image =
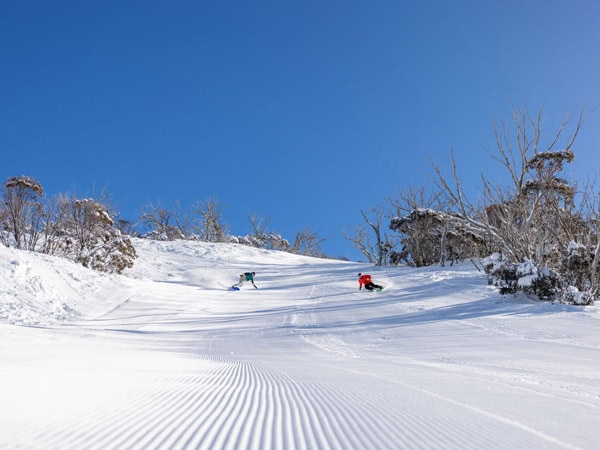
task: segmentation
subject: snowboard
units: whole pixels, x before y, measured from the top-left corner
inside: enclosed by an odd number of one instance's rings
[[[236,286],[232,286],[230,290],[235,291],[239,291],[240,289],[240,288]]]

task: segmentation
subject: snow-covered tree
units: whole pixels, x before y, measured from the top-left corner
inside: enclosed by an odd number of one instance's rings
[[[400,233],[403,249],[399,257],[403,258],[407,263],[420,267],[439,263],[443,265],[448,261],[452,264],[457,260],[481,256],[486,249],[483,226],[475,227],[473,223],[458,214],[448,213],[427,208],[419,208],[412,211],[408,215],[393,218],[390,223],[390,228]]]
[[[584,121],[583,112],[578,118],[570,135],[565,138],[565,133],[571,120],[569,116],[565,118],[555,134],[545,141],[542,135],[542,112],[532,117],[526,108],[513,112],[513,127],[494,125],[497,151],[492,157],[505,168],[512,183],[507,187],[500,186],[483,175],[483,204],[477,206],[470,202],[464,192],[457,173],[456,162],[452,154],[452,183],[444,176],[439,168],[434,165],[439,186],[472,226],[485,226],[485,238],[490,248],[502,256],[505,265],[501,272],[505,278],[504,291],[514,289],[534,294],[540,298],[556,298],[561,296],[570,286],[583,292],[589,291],[595,276],[594,270],[588,271],[585,277],[575,275],[576,271],[566,269],[573,266],[572,242],[581,243],[585,240],[589,249],[597,248],[598,236],[575,203],[577,183],[567,181],[562,174],[565,164],[571,163],[574,158],[573,146]],[[537,269],[530,283],[520,283],[518,267],[526,262]],[[593,250],[586,250],[586,258],[577,260],[583,261],[597,253]],[[597,264],[597,259],[586,264],[589,269]]]

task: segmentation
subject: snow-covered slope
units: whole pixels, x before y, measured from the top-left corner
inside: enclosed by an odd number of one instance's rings
[[[585,308],[500,297],[486,283],[485,277],[469,264],[443,268],[372,268],[363,264],[315,259],[233,245],[135,240],[139,256],[134,268],[122,276],[98,274],[61,259],[0,247],[0,448],[121,449],[125,448],[258,449],[551,448],[595,448],[600,437],[600,354],[599,317],[596,307]],[[358,291],[357,272],[368,272],[387,288],[381,293]],[[237,293],[226,289],[246,270],[255,270],[258,290],[247,284]]]

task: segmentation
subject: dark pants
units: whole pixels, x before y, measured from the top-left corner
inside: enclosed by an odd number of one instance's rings
[[[382,289],[382,287],[373,283],[374,282],[370,282],[366,284],[365,285],[365,289],[369,290],[378,289]]]

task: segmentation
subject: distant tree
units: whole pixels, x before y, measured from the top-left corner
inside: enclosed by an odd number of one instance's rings
[[[0,207],[0,218],[2,222],[2,242],[8,246],[12,244],[19,249],[35,250],[40,234],[40,229],[43,217],[43,209],[41,201],[43,194],[43,186],[32,177],[19,176],[8,178],[4,184],[3,202]]]
[[[258,248],[290,252],[292,248],[290,245],[288,240],[284,239],[279,233],[269,230],[270,221],[255,213],[252,213],[248,215],[252,230],[251,233],[239,239],[239,242],[248,245]]]
[[[289,241],[280,234],[275,232],[269,232],[267,239],[266,244],[263,248],[271,250],[277,250],[281,251],[290,252],[291,248]]]
[[[43,228],[41,241],[42,245],[40,249],[41,252],[53,255],[59,254],[64,245],[64,241],[68,238],[66,227],[66,223],[67,205],[71,198],[65,195],[56,195],[47,200],[44,206],[44,212],[45,222]]]
[[[136,228],[135,222],[125,219],[119,217],[115,221],[115,226],[122,234],[131,236],[132,237],[140,237],[140,233]]]
[[[260,248],[264,248],[267,244],[269,232],[268,229],[270,225],[270,221],[259,215],[255,213],[249,213],[248,217],[251,227],[251,233],[245,238],[249,245]]]
[[[193,231],[199,236],[200,240],[208,242],[227,242],[229,239],[229,233],[226,226],[223,222],[223,218],[225,207],[216,199],[208,199],[199,203],[193,208],[193,212],[200,217],[200,220],[195,222],[192,226]]]
[[[388,261],[388,257],[394,246],[390,237],[382,230],[382,226],[386,213],[382,207],[372,208],[368,211],[360,210],[361,214],[365,222],[372,232],[368,232],[362,225],[356,225],[352,233],[344,232],[345,238],[353,243],[354,247],[366,257],[369,262],[378,266],[386,265]]]
[[[139,217],[139,221],[146,231],[142,236],[150,239],[170,241],[177,239],[185,239],[184,227],[182,218],[172,210],[165,208],[160,202],[154,203],[149,202],[143,209]]]
[[[297,233],[294,242],[289,251],[292,253],[301,255],[319,257],[323,256],[320,245],[325,239],[319,237],[317,233],[313,232],[308,228],[307,228],[302,231]]]
[[[438,191],[428,190],[421,188],[410,187],[405,190],[398,192],[396,197],[389,196],[387,201],[395,214],[395,217],[401,217],[406,215],[415,210],[422,209],[432,209],[440,211],[445,211],[449,209],[447,204],[444,203],[442,197],[442,192]]]
[[[356,224],[351,232],[344,231],[344,237],[353,244],[353,247],[359,251],[366,258],[369,263],[374,263],[375,257],[375,252],[371,243],[368,230],[366,230],[362,224]]]

